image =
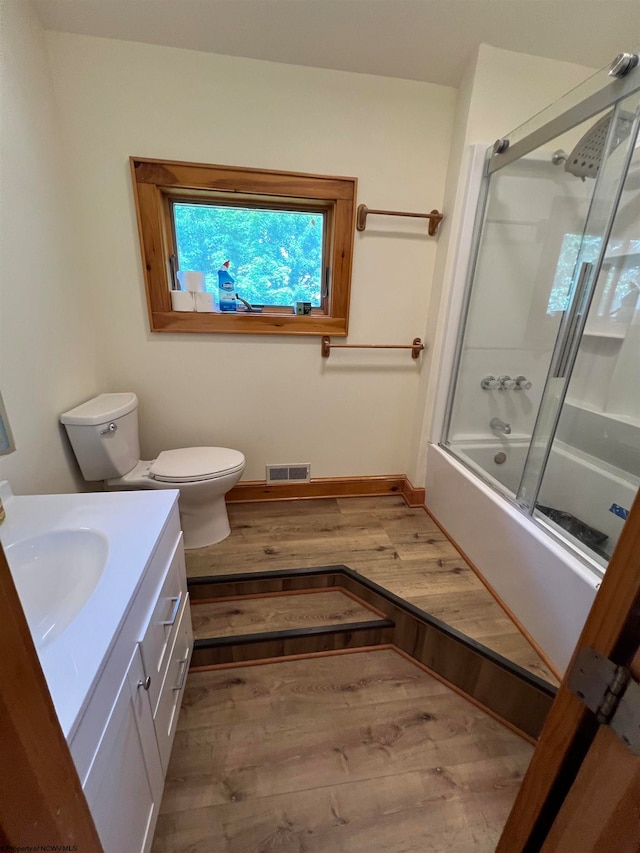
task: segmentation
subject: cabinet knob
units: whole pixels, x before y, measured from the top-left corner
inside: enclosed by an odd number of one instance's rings
[[[137,684],[138,688],[143,687],[144,690],[147,691],[149,690],[151,682],[151,678],[152,677],[148,676],[143,680],[139,680]]]

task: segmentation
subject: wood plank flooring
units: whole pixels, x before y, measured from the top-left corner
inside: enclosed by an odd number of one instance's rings
[[[271,595],[267,597],[205,602],[191,602],[194,635],[195,639],[240,635],[264,632],[363,622],[378,618],[378,614],[339,590],[290,595]]]
[[[391,649],[343,654],[189,674],[152,853],[433,853],[481,853],[493,850],[531,756],[532,746]]]
[[[559,683],[500,605],[496,601],[457,551],[422,508],[408,508],[400,496],[373,497],[230,504],[228,508],[232,535],[218,545],[187,552],[187,575],[197,576],[340,564],[344,564],[553,684]]]

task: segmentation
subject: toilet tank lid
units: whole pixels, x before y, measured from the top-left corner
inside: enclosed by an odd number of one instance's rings
[[[136,394],[131,392],[124,393],[108,393],[102,394],[60,415],[60,423],[74,425],[99,425],[121,417],[131,412],[137,407],[138,401]]]

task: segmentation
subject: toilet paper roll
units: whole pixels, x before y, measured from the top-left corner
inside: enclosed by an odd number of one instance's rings
[[[215,312],[214,296],[212,293],[206,292],[198,292],[193,294],[195,301],[195,311],[203,313]]]
[[[205,292],[205,275],[202,271],[180,271],[176,274],[181,285],[181,289],[185,291],[198,292]]]
[[[186,312],[192,312],[195,310],[194,299],[194,294],[187,291],[171,291],[171,302],[173,311]]]

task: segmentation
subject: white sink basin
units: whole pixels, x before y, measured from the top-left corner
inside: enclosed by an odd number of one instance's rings
[[[178,491],[172,489],[14,496],[8,483],[0,479],[0,494],[7,516],[0,526],[0,537],[64,734],[72,739],[89,696],[113,645],[162,533],[177,504]]]
[[[108,539],[103,533],[89,529],[74,529],[53,531],[18,541],[5,548],[7,557],[35,644],[39,649],[60,635],[81,610],[93,592],[105,568],[109,551]]]

